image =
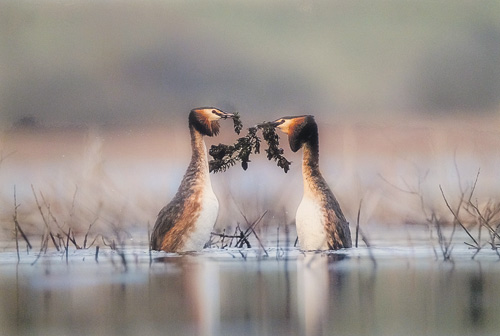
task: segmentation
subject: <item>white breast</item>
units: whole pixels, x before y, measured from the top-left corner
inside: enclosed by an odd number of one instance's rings
[[[190,234],[186,241],[182,250],[185,251],[198,251],[202,250],[204,246],[209,239],[218,215],[219,203],[211,187],[212,186],[204,188],[201,203],[201,212],[195,224],[194,230]]]
[[[296,212],[296,224],[299,243],[302,250],[323,250],[328,248],[326,237],[326,233],[324,228],[325,218],[319,201],[306,195],[305,194]]]
[[[192,231],[190,233],[181,251],[201,251],[209,240],[212,231],[218,216],[219,204],[218,200],[213,191],[209,174],[209,170],[206,145],[203,142],[204,160],[204,165],[203,170],[206,171],[202,174],[199,182],[203,187],[201,198],[201,211]]]

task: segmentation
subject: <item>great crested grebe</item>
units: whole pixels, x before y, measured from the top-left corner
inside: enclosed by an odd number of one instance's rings
[[[288,135],[290,147],[294,153],[303,147],[303,156],[302,169],[304,189],[304,195],[296,213],[296,225],[299,242],[302,250],[336,250],[342,248],[348,248],[352,246],[351,236],[349,226],[343,214],[339,204],[322,175],[319,168],[319,151],[318,128],[313,115],[304,115],[300,116],[287,116],[270,123]]]
[[[219,119],[232,118],[234,115],[212,107],[202,107],[191,110],[189,117],[189,128],[191,136],[192,158],[177,192],[171,202],[159,212],[151,237],[151,249],[156,250],[162,250],[168,252],[200,251],[208,240],[217,218],[219,205],[218,201],[213,191],[209,174],[207,151],[203,136],[216,136],[219,132]]]

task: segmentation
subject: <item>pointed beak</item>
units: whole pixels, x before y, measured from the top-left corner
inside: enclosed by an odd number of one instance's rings
[[[222,112],[220,116],[221,118],[222,119],[233,118],[235,115],[231,113],[228,113],[221,111]]]
[[[276,126],[278,126],[283,122],[278,119],[279,120],[268,122],[266,122],[256,125],[260,127],[266,126],[278,127]]]

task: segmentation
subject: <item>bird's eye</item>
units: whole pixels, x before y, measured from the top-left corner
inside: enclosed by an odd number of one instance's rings
[[[212,110],[212,113],[217,114],[216,110]]]

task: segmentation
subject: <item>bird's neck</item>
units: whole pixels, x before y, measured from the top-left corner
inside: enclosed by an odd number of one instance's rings
[[[310,195],[310,193],[314,193],[318,186],[320,184],[324,181],[319,168],[319,146],[317,134],[303,144],[302,148],[303,150],[303,155],[302,168],[304,187],[304,195]]]
[[[191,140],[192,154],[191,161],[188,168],[186,176],[194,181],[204,182],[204,184],[210,184],[209,172],[207,152],[206,146],[202,134],[196,130],[193,126],[190,126]]]

